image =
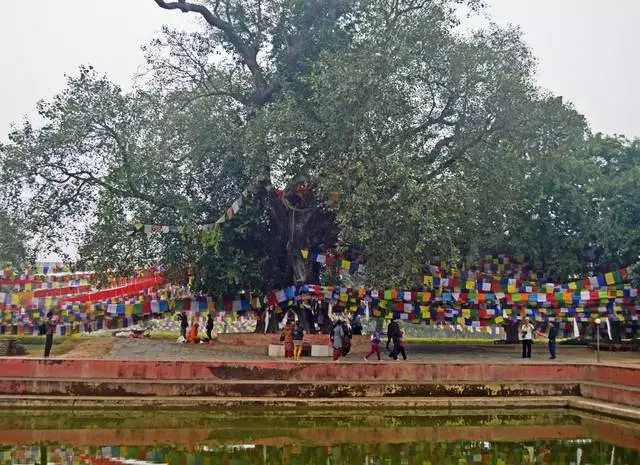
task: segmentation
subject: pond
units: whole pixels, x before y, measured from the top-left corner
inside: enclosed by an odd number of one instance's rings
[[[279,411],[252,410],[208,412],[195,410],[189,411],[22,411],[0,410],[0,465],[45,463],[76,465],[131,465],[156,464],[183,465],[263,465],[267,464],[314,465],[440,465],[489,464],[493,465],[540,464],[585,465],[592,464],[640,465],[640,425],[568,410],[479,411],[425,410],[387,411],[344,410],[338,409],[314,411],[287,410]]]

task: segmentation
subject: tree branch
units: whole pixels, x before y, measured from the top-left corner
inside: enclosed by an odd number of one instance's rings
[[[193,12],[201,15],[207,23],[223,32],[228,41],[233,45],[238,54],[242,57],[253,77],[257,95],[264,95],[268,85],[261,69],[257,62],[257,50],[245,42],[237,33],[230,21],[229,15],[227,11],[227,22],[222,19],[206,7],[202,5],[187,2],[183,0],[175,2],[167,2],[163,0],[154,0],[157,5],[162,8],[168,10],[178,10],[184,13]]]

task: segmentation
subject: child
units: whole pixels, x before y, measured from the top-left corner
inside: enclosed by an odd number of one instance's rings
[[[293,331],[292,337],[293,337],[294,350],[293,354],[294,356],[294,360],[300,360],[301,355],[303,347],[303,343],[304,331],[302,327],[300,322],[298,321]]]
[[[381,341],[381,338],[379,332],[375,331],[374,332],[371,336],[371,349],[370,351],[364,358],[365,361],[368,361],[368,357],[374,354],[374,353],[378,355],[377,356],[378,360],[381,360],[379,345]]]

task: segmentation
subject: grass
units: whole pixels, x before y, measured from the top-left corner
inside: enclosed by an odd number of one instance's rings
[[[474,339],[470,338],[466,339],[460,338],[435,338],[413,337],[405,337],[406,341],[412,344],[429,345],[433,344],[436,345],[440,344],[455,345],[494,345],[496,340],[492,339]]]
[[[14,339],[20,341],[24,345],[40,345],[44,346],[45,340],[45,336],[31,335],[1,335],[0,339]],[[69,339],[74,340],[78,340],[82,339],[82,334],[75,334],[70,336],[54,336],[54,341],[62,339],[66,340]]]

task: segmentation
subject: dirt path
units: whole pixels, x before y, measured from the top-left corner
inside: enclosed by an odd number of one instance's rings
[[[109,351],[98,357],[99,347],[106,349],[107,345],[103,346],[84,346],[67,354],[64,358],[71,358],[82,351],[93,353],[79,358],[94,357],[110,359],[153,360],[268,360],[275,361],[280,359],[267,357],[267,345],[238,344],[233,341],[216,343],[212,345],[199,345],[181,344],[166,340],[112,338],[112,342]],[[534,345],[533,359],[521,359],[520,354],[520,346],[493,345],[430,345],[424,344],[412,345],[407,346],[408,360],[413,361],[447,363],[460,362],[497,363],[506,361],[516,363],[549,362],[546,347],[542,345]],[[596,362],[596,353],[584,347],[559,347],[556,363],[565,363]],[[640,365],[640,353],[622,352],[601,352],[602,362]],[[343,360],[353,362],[363,362],[363,358],[370,348],[367,343],[354,344],[351,353]],[[327,358],[317,358],[311,359],[305,357],[305,361],[327,362]],[[390,361],[383,349],[383,361]]]
[[[103,358],[109,354],[113,347],[115,338],[107,338],[100,337],[98,338],[89,338],[81,340],[69,350],[60,355],[60,358],[71,359],[94,358]],[[56,356],[55,351],[53,356]]]

